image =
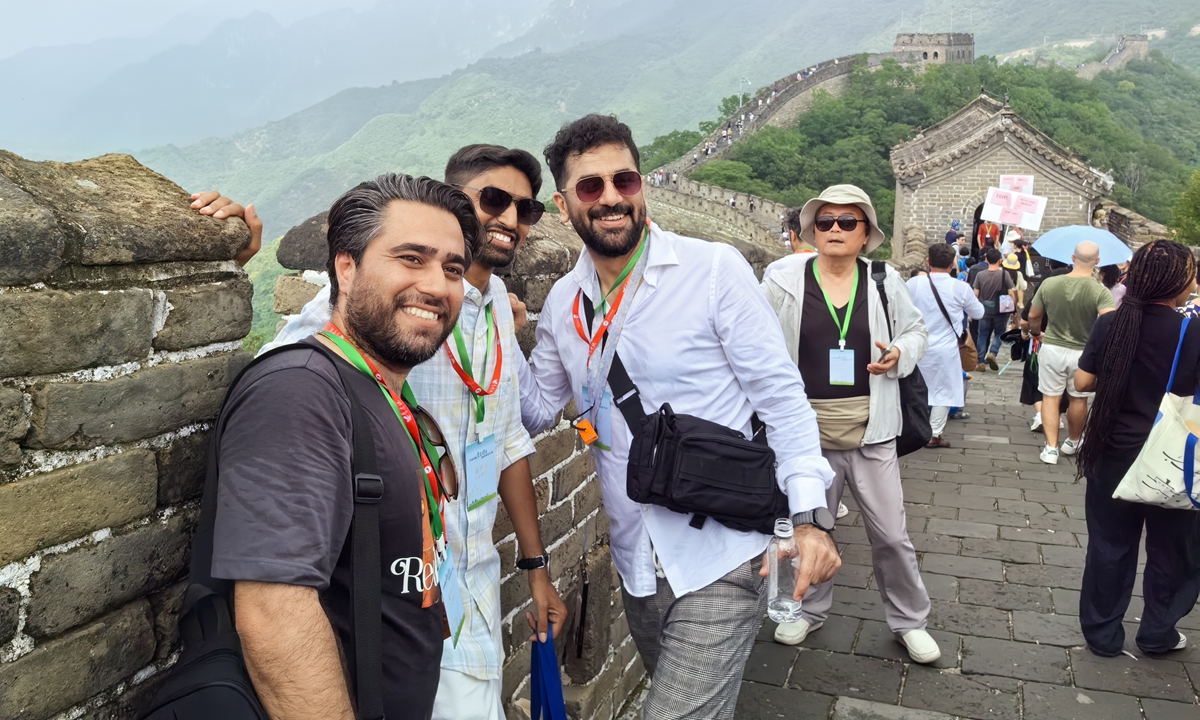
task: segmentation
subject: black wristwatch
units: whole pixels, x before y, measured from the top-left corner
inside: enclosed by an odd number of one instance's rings
[[[547,552],[541,555],[530,558],[524,558],[516,560],[516,568],[523,570],[531,570],[543,568],[548,568],[549,562],[549,556]]]
[[[834,530],[835,524],[835,519],[832,513],[826,507],[819,507],[812,510],[794,514],[792,517],[793,526],[812,525],[828,533]]]

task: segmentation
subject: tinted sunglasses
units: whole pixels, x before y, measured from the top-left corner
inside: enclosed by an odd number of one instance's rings
[[[843,215],[836,218],[829,216],[822,216],[815,219],[814,225],[817,230],[823,232],[827,232],[831,230],[836,222],[839,228],[844,231],[849,232],[854,230],[860,222],[868,225],[868,220],[861,220],[853,216],[847,215]]]
[[[482,211],[494,217],[500,216],[514,203],[516,204],[518,224],[533,225],[540,220],[546,210],[543,203],[537,200],[529,198],[517,199],[507,191],[492,186],[478,188],[462,185],[457,185],[463,189],[479,192],[479,206]]]
[[[455,499],[458,494],[458,481],[456,468],[448,447],[444,434],[432,416],[422,406],[417,406],[414,411],[418,426],[425,441],[436,449],[438,457],[435,462],[434,458],[429,459],[436,464],[436,473],[442,494],[449,499]]]
[[[630,197],[638,194],[642,188],[642,175],[636,171],[629,170],[616,173],[611,176],[591,176],[580,179],[573,188],[569,188],[563,191],[564,193],[573,189],[578,199],[583,203],[594,203],[603,195],[606,180],[610,179],[617,192],[625,197]]]

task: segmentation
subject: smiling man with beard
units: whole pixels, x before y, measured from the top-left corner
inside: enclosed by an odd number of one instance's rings
[[[427,178],[387,174],[352,189],[335,202],[329,214],[328,264],[335,307],[325,331],[302,342],[307,345],[325,344],[353,368],[344,387],[336,362],[318,349],[302,346],[264,359],[244,374],[222,409],[216,450],[218,471],[212,577],[233,581],[236,625],[250,677],[267,713],[276,719],[354,719],[355,676],[340,659],[356,657],[352,616],[352,553],[345,551],[355,502],[350,475],[353,442],[347,386],[357,395],[369,420],[384,494],[378,504],[382,609],[383,703],[386,717],[430,718],[443,646],[446,609],[455,606],[458,587],[437,583],[447,570],[439,478],[418,460],[417,443],[402,418],[412,413],[406,380],[412,368],[438,352],[453,328],[463,301],[463,277],[481,228],[468,199],[458,190]]]
[[[743,670],[766,609],[765,583],[758,565],[770,537],[758,532],[735,530],[657,505],[636,503],[625,492],[631,433],[607,383],[617,349],[647,413],[669,402],[676,413],[693,415],[751,435],[751,414],[758,413],[778,460],[777,483],[787,496],[791,512],[803,515],[795,531],[802,561],[793,595],[798,600],[810,585],[830,579],[841,563],[829,533],[812,523],[834,474],[821,455],[814,413],[807,403],[800,374],[788,355],[778,321],[760,291],[750,266],[732,247],[667,233],[648,220],[637,149],[628,127],[611,117],[590,115],[563,127],[544,153],[559,190],[554,197],[564,223],[570,221],[586,247],[573,271],[556,282],[542,308],[530,369],[537,388],[523,395],[525,424],[533,433],[551,425],[572,398],[583,413],[575,422],[595,459],[611,529],[611,554],[620,575],[628,624],[652,683],[643,708],[643,718],[733,718]],[[594,306],[596,319],[587,326],[581,304]]]
[[[521,358],[509,296],[495,269],[508,266],[545,209],[535,198],[541,188],[541,165],[529,152],[490,145],[470,145],[456,152],[446,164],[445,179],[470,197],[485,234],[463,281],[463,306],[449,342],[407,376],[415,398],[439,426],[458,472],[458,492],[446,502],[446,530],[463,604],[461,626],[445,644],[434,717],[452,720],[498,720],[503,717],[502,694],[503,643],[501,638],[500,559],[491,536],[500,498],[512,522],[521,553],[518,568],[527,571],[535,617],[530,620],[542,638],[552,629],[556,637],[566,620],[567,609],[550,581],[528,459],[535,447],[522,424],[516,358]],[[338,293],[331,282],[262,351],[312,335],[330,320],[329,295]],[[206,208],[226,209],[225,216],[241,215],[241,206],[211,194],[200,195]],[[380,310],[360,310],[366,316]]]

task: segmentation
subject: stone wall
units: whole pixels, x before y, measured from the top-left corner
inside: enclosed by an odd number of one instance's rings
[[[535,438],[537,453],[530,458],[538,505],[542,538],[552,557],[551,576],[572,615],[563,642],[558,644],[564,672],[564,693],[571,719],[611,720],[619,713],[645,676],[625,621],[618,575],[609,556],[609,522],[601,507],[600,484],[590,455],[567,422],[561,420],[553,429]],[[517,336],[526,355],[532,349],[538,314],[553,283],[573,268],[582,246],[572,229],[559,223],[556,215],[548,215],[533,230],[511,267],[500,272],[509,290],[519,295],[528,307],[530,322]],[[524,613],[529,609],[529,593],[524,572],[515,570],[517,543],[509,518],[501,505],[493,536],[501,556],[502,634],[506,659],[502,684],[510,719],[528,715],[529,632]],[[326,280],[321,272],[326,256],[324,212],[291,230],[280,243],[277,256],[282,265],[300,273],[279,277],[276,288],[276,311],[285,314],[297,313]],[[589,588],[581,654],[576,652],[577,626],[580,617],[584,577]]]
[[[1107,218],[1107,229],[1117,236],[1133,249],[1137,249],[1142,245],[1153,240],[1173,238],[1173,232],[1166,226],[1151,220],[1133,211],[1118,205],[1108,200],[1099,202],[1099,207],[1106,211]]]
[[[1108,70],[1117,70],[1125,67],[1130,61],[1139,60],[1144,60],[1149,57],[1149,38],[1145,35],[1122,35],[1118,40],[1117,44],[1102,61],[1086,63],[1076,70],[1076,76],[1086,80],[1092,80],[1102,72]]]
[[[238,349],[251,324],[251,284],[232,258],[250,239],[244,224],[207,219],[189,209],[189,197],[178,187],[121,154],[75,163],[34,163],[0,151],[0,407],[0,718],[30,720],[61,717],[113,720],[135,717],[156,687],[177,646],[175,622],[203,477],[203,450],[227,385],[250,358]]]

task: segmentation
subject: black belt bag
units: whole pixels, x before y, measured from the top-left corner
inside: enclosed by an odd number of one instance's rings
[[[741,432],[695,416],[675,413],[667,402],[653,415],[645,414],[638,390],[629,377],[618,354],[614,356],[608,379],[616,403],[632,434],[627,471],[627,495],[636,502],[661,506],[676,512],[694,515],[689,524],[699,530],[709,518],[735,530],[773,534],[775,519],[790,516],[787,496],[778,488],[775,453],[767,444],[765,427],[756,415],[752,416],[753,439],[747,439]],[[583,297],[589,328],[595,313],[591,301]]]

